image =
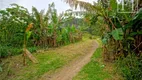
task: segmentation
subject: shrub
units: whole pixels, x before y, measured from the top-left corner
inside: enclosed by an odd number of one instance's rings
[[[31,53],[36,52],[38,48],[36,47],[29,47],[28,49]]]
[[[6,57],[10,55],[16,55],[22,53],[22,49],[18,48],[11,47],[3,45],[0,45],[0,57]]]
[[[0,44],[0,57],[5,57],[9,55],[8,50],[9,50],[7,46],[1,46]]]
[[[118,68],[121,72],[121,73],[124,77],[126,80],[141,80],[142,78],[142,57],[139,57],[139,58],[133,54],[128,55],[126,58],[119,58],[121,59],[117,60],[117,64]]]
[[[4,58],[4,57],[17,55],[22,53],[22,48],[17,48],[3,45],[0,45],[0,57]],[[28,49],[31,53],[36,52],[38,48],[36,47],[28,47]]]

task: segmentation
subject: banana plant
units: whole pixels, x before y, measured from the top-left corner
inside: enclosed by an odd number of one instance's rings
[[[106,41],[110,41],[109,43],[113,41],[117,44],[118,44],[116,48],[116,49],[120,49],[117,51],[120,52],[124,52],[122,51],[118,51],[121,50],[123,50],[124,45],[125,46],[124,42],[129,44],[127,44],[126,43],[127,47],[127,50],[132,50],[129,52],[133,52],[133,47],[137,48],[137,50],[139,46],[139,49],[141,45],[141,41],[140,37],[141,38],[140,34],[141,34],[140,26],[141,22],[139,21],[141,21],[140,17],[141,12],[140,12],[137,14],[125,13],[121,14],[117,12],[117,5],[120,6],[120,4],[115,0],[109,0],[111,1],[103,0],[98,0],[98,3],[91,4],[91,3],[81,1],[77,0],[65,0],[65,2],[70,4],[71,7],[75,7],[75,9],[78,5],[79,6],[84,9],[88,12],[93,12],[99,16],[104,18],[104,22],[106,23],[103,23],[108,25],[106,33],[109,33],[110,37],[108,37],[111,39],[107,40],[109,38],[104,37],[105,38],[107,39],[103,39],[105,42],[106,44]],[[126,40],[129,39],[133,39],[134,41],[130,41],[130,44],[129,41],[130,40]],[[126,3],[125,7],[127,8],[128,5]],[[131,35],[131,38],[129,34],[133,35],[133,38]],[[134,44],[135,41],[136,40],[137,44]],[[137,41],[137,40],[138,39],[140,40]],[[130,1],[129,3],[131,3]],[[134,5],[136,5],[135,3]],[[137,36],[137,38],[135,37]],[[134,45],[136,46],[133,46]]]
[[[23,50],[23,58],[24,56],[23,60],[23,64],[26,65],[26,56],[29,57],[30,60],[35,63],[39,63],[38,62],[34,56],[28,51],[27,47],[27,43],[30,37],[32,32],[30,31],[33,27],[33,23],[30,23],[26,29],[25,32],[24,37]]]

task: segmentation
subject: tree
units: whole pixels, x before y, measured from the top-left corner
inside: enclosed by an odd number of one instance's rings
[[[139,21],[140,20],[135,18],[137,17],[135,16],[139,17],[137,15],[141,14],[140,10],[139,13],[135,14],[127,13],[121,14],[117,13],[117,9],[116,11],[117,5],[117,1],[115,0],[110,0],[109,2],[106,0],[98,0],[98,3],[91,4],[91,3],[75,0],[65,0],[65,2],[70,4],[71,7],[75,7],[75,9],[78,5],[79,6],[89,12],[93,12],[104,18],[104,22],[106,22],[103,24],[107,24],[106,28],[108,28],[106,32],[110,37],[106,39],[103,40],[111,41],[108,43],[113,42],[114,42],[115,45],[116,43],[115,52],[114,50],[114,55],[117,55],[120,51],[122,55],[125,51],[129,53],[132,52],[130,53],[134,52],[132,51],[134,48],[135,50],[136,46],[131,45],[131,48],[130,47],[128,48],[128,44],[133,44],[137,45],[141,43],[141,39],[137,44],[133,43],[138,40],[134,37],[137,35],[134,36],[128,34],[136,32],[138,36],[139,34],[139,30],[141,33],[141,30],[139,29],[141,29],[139,24],[137,24],[138,27],[139,25],[139,28],[134,28],[134,26],[136,26],[135,22]],[[134,41],[132,41],[128,39],[131,36],[131,38],[134,38]],[[126,3],[125,8],[129,9],[129,7],[127,7],[128,3],[127,5]],[[126,47],[127,44],[127,50],[126,50],[123,49]],[[140,35],[138,39],[142,38],[141,37]],[[128,2],[131,3],[133,2]],[[119,6],[121,6],[120,4]],[[129,50],[130,50],[129,52],[128,50]],[[135,31],[136,30],[138,31]],[[107,40],[108,39],[110,40]],[[130,49],[131,49],[133,49],[131,50]]]

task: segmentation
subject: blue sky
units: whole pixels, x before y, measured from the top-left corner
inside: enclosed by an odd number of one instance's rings
[[[27,10],[31,11],[32,6],[36,7],[38,10],[46,9],[44,10],[48,9],[48,4],[52,3],[53,1],[55,4],[55,8],[57,9],[58,13],[62,13],[60,12],[64,11],[68,9],[71,9],[69,5],[64,2],[62,1],[64,0],[0,0],[0,9],[3,9],[10,6],[10,4],[15,3],[16,3],[25,7],[29,9]],[[82,0],[80,1],[85,1],[89,2],[98,1],[96,0]]]

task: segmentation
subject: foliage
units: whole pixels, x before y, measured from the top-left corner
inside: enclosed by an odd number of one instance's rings
[[[45,14],[45,10],[38,11],[34,6],[32,9],[32,13],[29,13],[27,9],[22,6],[20,6],[16,4],[11,4],[11,7],[4,10],[0,10],[0,40],[1,44],[0,48],[1,57],[7,57],[5,56],[16,54],[12,52],[9,51],[11,50],[18,47],[21,51],[22,46],[23,48],[23,43],[24,37],[22,36],[26,35],[26,40],[28,40],[26,44],[27,44],[27,47],[39,47],[37,48],[55,47],[67,44],[81,40],[81,36],[82,37],[80,29],[75,26],[71,23],[65,23],[68,21],[72,22],[74,17],[71,14],[67,13],[59,15],[57,13],[57,9],[56,11],[54,3],[48,5],[50,6]],[[26,26],[31,23],[33,23],[33,27],[31,31],[27,31],[26,34],[25,34]],[[17,55],[20,52],[16,52]],[[27,29],[29,29],[28,27]],[[1,48],[2,47],[4,48]]]
[[[0,57],[6,57],[10,55],[16,55],[21,53],[22,51],[22,49],[20,48],[13,48],[8,46],[4,46],[0,45]]]
[[[79,58],[79,56],[85,55],[84,51],[88,50],[88,46],[89,47],[91,48],[92,42],[92,40],[84,40],[86,41],[81,41],[77,43],[70,45],[68,45],[61,47],[57,49],[47,50],[49,51],[41,50],[41,51],[34,54],[33,54],[39,62],[38,64],[33,64],[31,61],[27,60],[25,61],[27,61],[27,65],[25,66],[22,65],[22,59],[21,61],[22,56],[20,55],[9,57],[5,60],[3,60],[2,65],[3,70],[4,71],[0,72],[0,79],[9,80],[9,79],[12,80],[34,80],[41,79],[42,76],[43,78],[43,80],[48,78],[47,77],[43,77],[43,75],[49,72],[50,75],[50,72],[53,73],[60,68],[61,68],[66,65],[72,60],[78,58]],[[8,66],[10,71],[8,74],[8,68],[7,70]],[[77,54],[73,54],[77,52],[78,52]],[[28,49],[30,50],[29,47]]]
[[[107,34],[104,34],[102,38],[102,42],[103,44],[107,44],[110,38],[110,34],[109,33],[105,33]]]
[[[125,46],[124,41],[125,43],[128,38],[129,37],[134,38],[134,41],[138,42],[137,41],[136,36],[139,36],[139,40],[141,38],[140,33],[141,35],[141,25],[140,27],[141,21],[140,23],[141,19],[141,8],[137,14],[125,13],[121,14],[117,12],[116,8],[117,6],[116,7],[117,3],[119,5],[116,0],[110,0],[110,4],[109,5],[109,1],[103,0],[98,0],[98,3],[91,4],[91,3],[75,0],[64,0],[68,3],[73,7],[77,7],[78,4],[81,8],[82,8],[88,11],[89,12],[91,12],[98,16],[103,17],[104,19],[104,24],[106,24],[109,26],[106,26],[106,33],[103,34],[107,34],[113,37],[110,37],[109,36],[111,42],[111,39],[115,39],[114,40],[117,44],[119,40],[120,42],[120,44],[116,47],[122,47],[120,46],[121,44],[124,48]],[[129,50],[131,49],[129,48],[131,48],[132,51],[137,46],[133,46],[133,44],[136,45],[135,43],[131,44],[128,41],[127,44],[130,44],[132,46],[132,47],[131,47],[126,49]],[[97,22],[94,19],[98,20],[95,18],[90,21]],[[105,40],[109,40],[108,39],[108,38],[109,37],[105,37],[103,38],[107,38],[107,39],[103,39]],[[138,46],[141,42],[140,40],[137,45]],[[126,4],[125,7],[128,8],[129,7],[126,7],[128,4]],[[92,25],[91,23],[88,24]],[[132,42],[131,40],[130,42]],[[139,47],[140,49],[140,46]],[[133,47],[133,48],[132,50],[132,48]]]
[[[28,9],[26,9],[21,6],[16,5],[18,4],[14,4],[10,5],[13,7],[9,8],[5,9],[7,10],[1,10],[0,13],[1,16],[0,21],[1,21],[0,24],[1,28],[0,26],[0,35],[1,33],[0,38],[1,43],[8,46],[13,46],[13,47],[17,46],[15,47],[20,47],[21,44],[22,46],[23,41],[22,43],[23,38],[22,38],[24,31],[22,31],[26,28],[23,26],[26,26],[28,22],[28,19],[31,19],[29,18],[29,14],[27,10]]]
[[[122,6],[121,3],[118,3],[117,0],[109,0],[111,1],[105,0],[98,0],[98,3],[91,4],[91,3],[81,1],[77,0],[65,0],[65,2],[70,4],[71,6],[76,8],[79,4],[80,7],[84,9],[88,12],[94,13],[94,14],[99,16],[103,18],[104,20],[105,21],[101,23],[108,26],[105,26],[105,32],[103,32],[102,41],[104,44],[104,56],[104,60],[110,60],[110,61],[118,59],[119,57],[123,57],[124,60],[128,58],[127,56],[131,55],[133,52],[137,57],[135,58],[140,58],[141,60],[140,54],[141,56],[142,46],[142,25],[142,18],[141,13],[142,15],[142,10],[140,4],[141,6],[141,1],[139,0],[138,6],[138,10],[139,10],[137,13],[119,13],[118,12],[116,8],[118,7],[116,6],[120,7]],[[135,77],[137,76],[133,75],[132,76],[125,76],[127,80],[134,79],[141,79],[141,77],[139,76]],[[130,72],[140,72],[136,71],[135,70],[136,67],[136,70],[140,70],[140,67],[134,66],[133,66],[134,68],[132,69],[127,69],[129,73]],[[127,4],[126,2],[124,6],[126,11],[130,10],[131,7],[128,5],[132,3],[129,0]],[[135,11],[136,12],[137,5],[137,1],[134,5],[134,9]],[[134,61],[134,62],[138,63],[136,62],[140,63],[140,61]],[[124,72],[125,75],[128,75],[127,72]],[[129,61],[128,62],[128,64],[132,62]],[[125,66],[127,66],[127,64],[122,65]],[[134,65],[135,65],[135,63],[131,63]],[[90,21],[94,21],[94,18],[93,20]],[[90,23],[89,23],[90,25],[92,24]],[[125,61],[123,62],[127,62],[127,61]],[[136,73],[134,74],[138,75]],[[137,0],[133,0],[135,1]],[[122,59],[122,63],[123,61]],[[133,76],[133,78],[131,77]],[[111,57],[113,58],[110,58]]]
[[[142,68],[142,58],[140,57],[141,58],[136,58],[138,57],[134,55],[136,54],[133,54],[129,55],[125,58],[121,59],[121,58],[115,62],[118,64],[116,65],[120,67],[117,68],[120,69],[122,74],[125,78],[127,80],[140,80],[142,77],[142,71],[141,73],[142,69],[141,66]]]
[[[122,40],[123,38],[123,32],[122,28],[120,28],[113,30],[111,33],[111,34],[115,40]]]

